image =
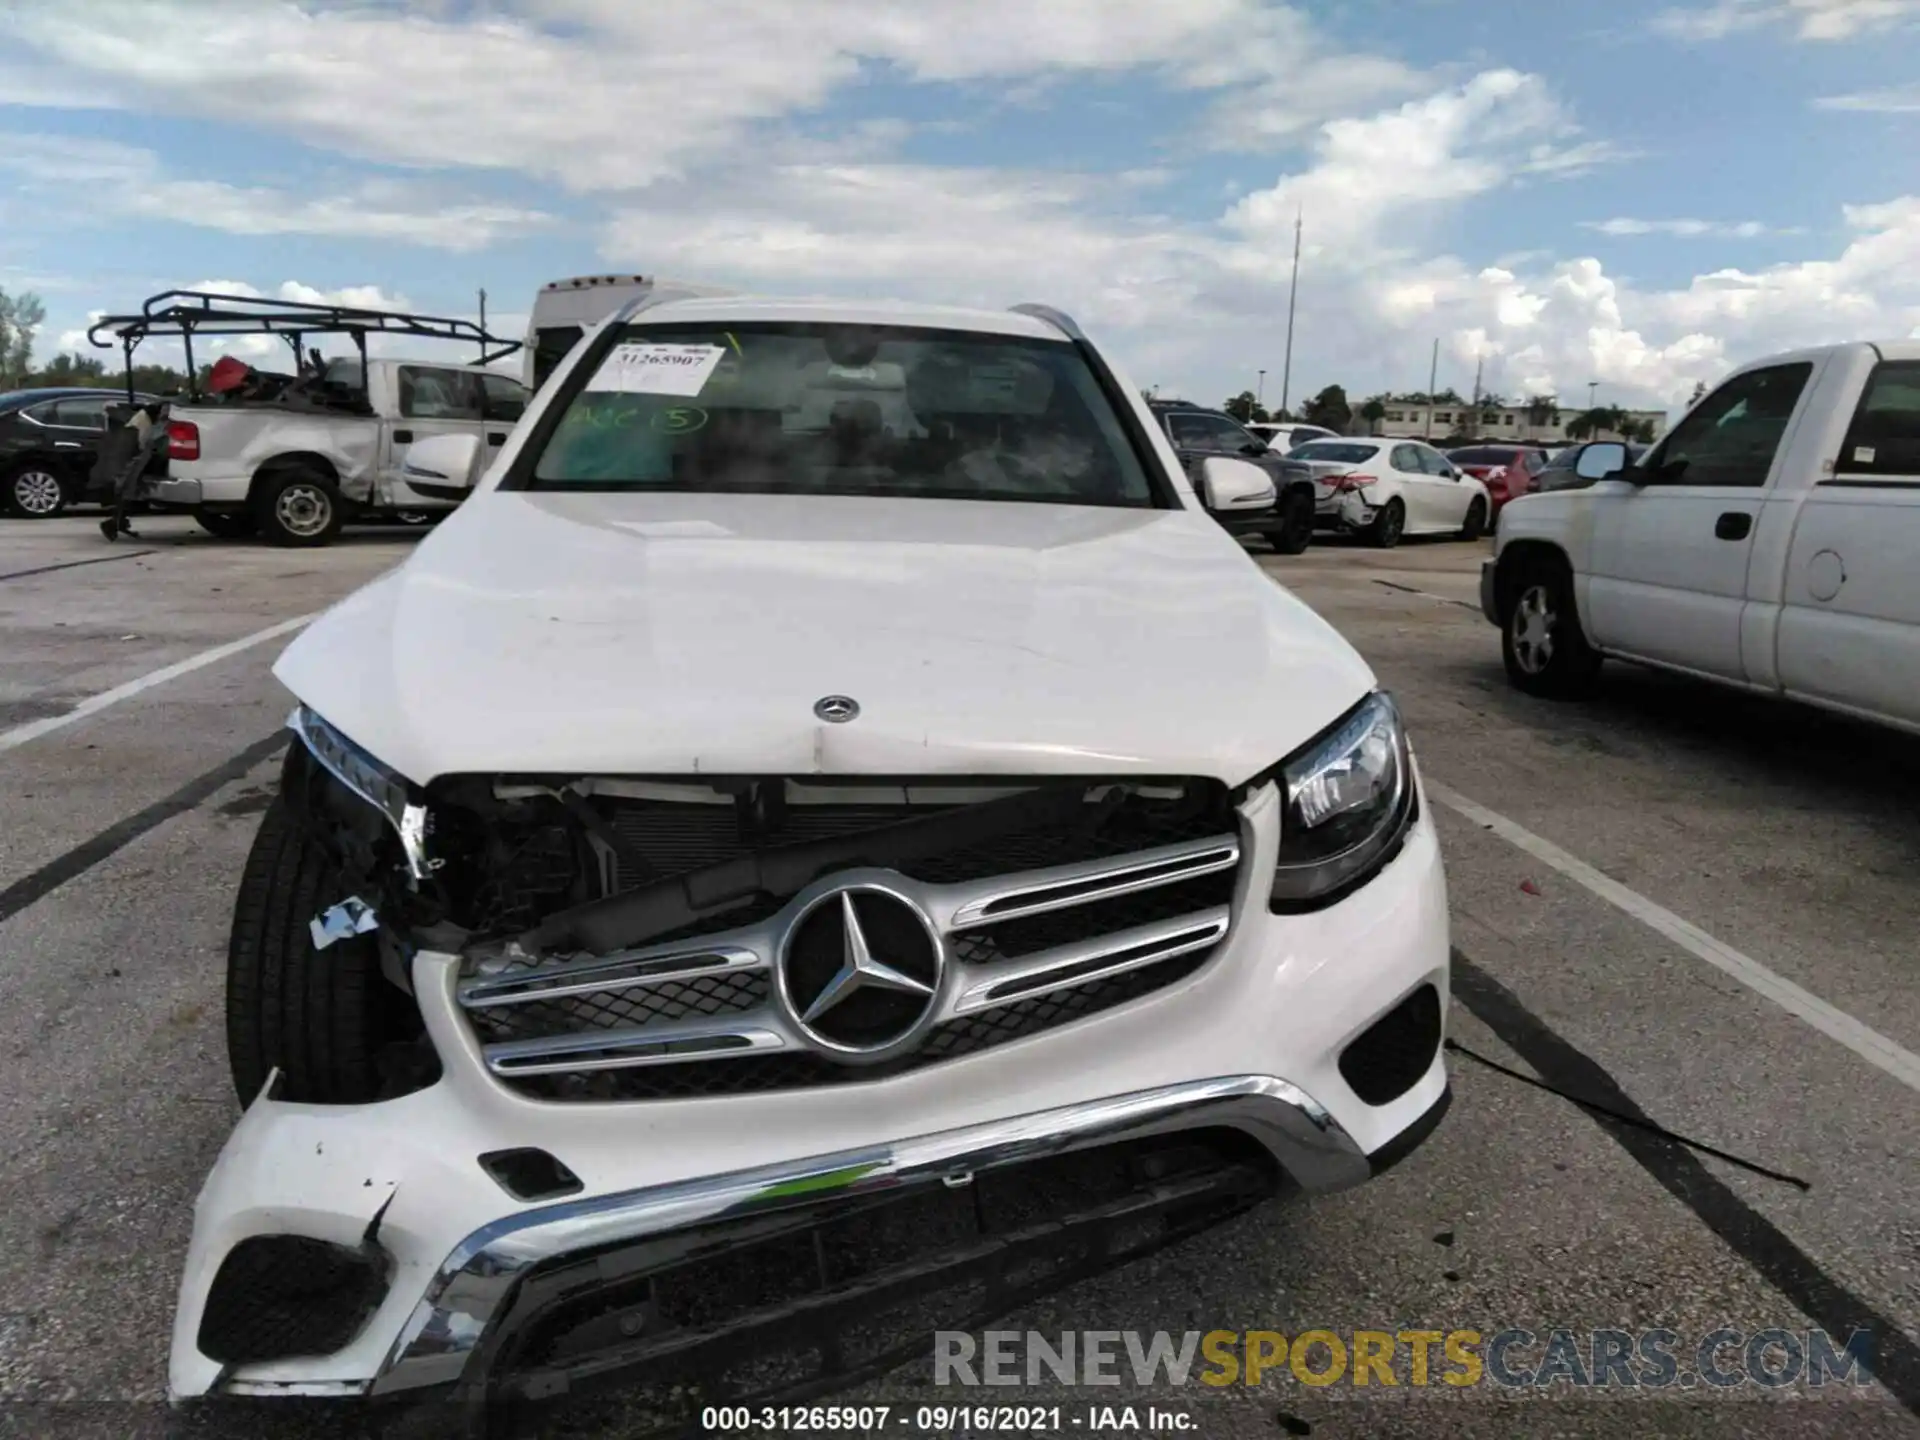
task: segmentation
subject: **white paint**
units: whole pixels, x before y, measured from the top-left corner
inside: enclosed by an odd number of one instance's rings
[[[1842,1045],[1910,1088],[1920,1092],[1920,1057],[1842,1011],[1532,832],[1428,778],[1424,783],[1429,797],[1500,837],[1549,866]]]
[[[1237,785],[1313,738],[1375,687],[1367,665],[1322,618],[1251,565],[1236,541],[1203,512],[876,496],[504,491],[483,488],[401,566],[343,601],[289,646],[274,671],[293,694],[415,783],[454,773],[1004,775],[1207,775]],[[812,706],[833,694],[853,696],[862,712],[853,724],[821,727]]]
[[[217,663],[260,644],[300,629],[316,618],[318,611],[285,621],[230,642],[196,654],[81,701],[69,711],[21,725],[0,733],[0,753],[6,752],[103,711],[126,700],[185,675]]]

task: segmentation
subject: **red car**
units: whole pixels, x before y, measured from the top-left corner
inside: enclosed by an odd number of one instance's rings
[[[1548,461],[1547,451],[1533,446],[1501,445],[1483,445],[1458,449],[1448,452],[1448,459],[1466,473],[1483,482],[1488,493],[1492,515],[1496,515],[1507,501],[1535,488],[1535,478]]]

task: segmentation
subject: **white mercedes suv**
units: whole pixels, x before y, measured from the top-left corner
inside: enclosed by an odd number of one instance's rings
[[[405,563],[337,605],[288,647],[275,672],[298,700],[283,776],[241,878],[229,955],[228,1047],[244,1113],[200,1194],[172,1343],[172,1394],[440,1396],[485,1403],[533,1400],[605,1382],[651,1385],[687,1404],[810,1392],[926,1354],[929,1330],[975,1324],[1055,1285],[1168,1243],[1278,1193],[1325,1193],[1363,1182],[1419,1145],[1445,1113],[1449,925],[1440,855],[1399,714],[1358,655],[1213,523],[1134,387],[1064,314],[653,294],[576,346],[490,466],[473,436],[422,438],[407,457],[409,484],[471,496]],[[1257,467],[1218,457],[1193,482],[1229,503],[1271,483]]]

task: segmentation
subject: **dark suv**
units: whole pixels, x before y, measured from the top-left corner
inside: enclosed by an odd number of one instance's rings
[[[0,394],[0,512],[23,518],[51,518],[82,497],[106,433],[107,407],[126,399],[124,390],[70,387],[23,390]],[[140,403],[149,403],[154,397],[136,396]]]
[[[1310,467],[1301,462],[1289,460],[1224,412],[1177,401],[1154,400],[1148,403],[1191,477],[1203,459],[1220,456],[1245,459],[1266,469],[1273,477],[1277,501],[1271,509],[1233,512],[1230,516],[1214,512],[1214,518],[1235,535],[1254,533],[1263,536],[1279,554],[1297,554],[1309,547],[1314,532],[1315,488]]]

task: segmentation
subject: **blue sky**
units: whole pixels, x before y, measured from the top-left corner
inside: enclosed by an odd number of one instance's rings
[[[1782,347],[1920,328],[1920,0],[1376,1],[1286,5],[1237,0],[660,0],[24,0],[0,11],[0,288],[37,290],[50,312],[41,352],[71,341],[92,311],[132,308],[156,289],[212,282],[295,296],[339,294],[470,314],[478,287],[509,326],[545,279],[618,267],[790,293],[882,294],[996,305],[1041,298],[1075,311],[1140,381],[1214,401],[1257,381],[1277,400],[1294,214],[1307,217],[1292,397],[1338,381],[1355,394],[1424,385],[1431,344],[1442,342],[1442,383],[1519,394],[1551,389],[1638,404],[1669,404],[1731,364]]]

